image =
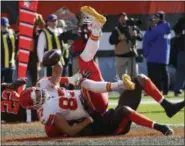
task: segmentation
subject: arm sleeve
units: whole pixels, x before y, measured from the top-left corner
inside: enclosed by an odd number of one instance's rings
[[[38,58],[39,62],[41,62],[44,54],[44,50],[46,47],[46,38],[44,32],[41,32],[38,39],[37,50]]]
[[[119,41],[118,36],[119,38],[118,33],[116,30],[116,28],[111,34],[109,39],[109,43],[112,45],[114,45],[118,44]]]

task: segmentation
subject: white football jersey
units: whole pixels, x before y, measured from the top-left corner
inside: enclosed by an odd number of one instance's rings
[[[50,85],[54,85],[47,79],[44,79],[38,83],[40,83],[40,88],[45,89],[47,90],[49,95],[50,97],[52,97],[45,101],[45,102],[37,111],[39,119],[43,124],[45,124],[49,122],[52,123],[54,119],[54,115],[57,113],[60,113],[65,119],[69,121],[72,120],[77,120],[82,118],[89,117],[89,115],[85,110],[80,100],[81,92],[80,90],[72,90],[74,91],[67,90],[63,88],[53,87],[51,89]]]
[[[44,77],[46,78],[41,78],[43,79],[39,80],[36,86],[42,88],[40,89],[44,89],[48,91],[47,92],[49,96],[49,98],[54,98],[58,96],[59,95],[58,90],[59,87],[53,84],[50,80],[50,78]]]

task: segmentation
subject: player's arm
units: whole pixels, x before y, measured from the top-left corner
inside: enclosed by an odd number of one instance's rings
[[[62,53],[61,51],[57,49],[53,49],[53,50],[48,51],[44,53],[44,55],[42,59],[42,66],[47,67],[51,67],[52,65],[52,72],[51,81],[54,85],[58,85],[60,82],[60,76],[61,78],[63,68],[61,63],[60,62],[60,58],[61,60]]]
[[[54,123],[56,127],[60,129],[61,131],[69,136],[74,136],[80,132],[87,126],[93,122],[92,118],[87,118],[83,121],[79,123],[72,125],[72,126],[68,124],[68,123],[64,118],[63,116],[58,113],[57,113],[55,117]]]
[[[61,84],[60,83],[61,77],[63,68],[61,63],[59,62],[53,66],[52,71],[51,82],[55,85]]]

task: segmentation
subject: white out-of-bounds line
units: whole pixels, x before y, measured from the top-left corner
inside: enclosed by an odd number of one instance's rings
[[[140,102],[142,103],[140,104],[157,104],[157,102],[153,100],[145,100],[147,101],[144,100]],[[174,102],[179,102],[183,100],[181,99],[169,99],[169,101]],[[113,102],[109,102],[109,105],[117,105],[117,101]]]

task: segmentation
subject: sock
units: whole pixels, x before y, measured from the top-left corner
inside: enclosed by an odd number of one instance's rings
[[[145,80],[144,87],[144,91],[149,95],[152,97],[153,97],[153,99],[157,101],[159,103],[161,103],[162,102],[164,98],[160,92],[154,84],[150,79],[146,79],[148,80]]]
[[[119,134],[123,132],[129,121],[128,119],[124,118],[123,118],[120,123],[118,127],[115,132],[117,134]]]
[[[143,115],[134,111],[132,111],[129,116],[129,118],[130,120],[138,125],[145,126],[143,127],[153,128],[154,122],[149,119]]]
[[[106,87],[108,92],[110,91],[114,91],[119,89],[119,85],[120,85],[118,82],[110,83],[111,82],[107,83]]]
[[[92,33],[91,33],[93,36],[100,37],[101,33],[101,31],[102,31],[100,26],[94,26],[92,29]]]
[[[103,93],[111,91],[118,90],[119,88],[119,83],[117,82],[113,83],[101,81],[97,82],[99,81],[88,80],[90,79],[86,79],[82,81],[80,85],[82,85],[80,86],[90,91],[97,93]]]

